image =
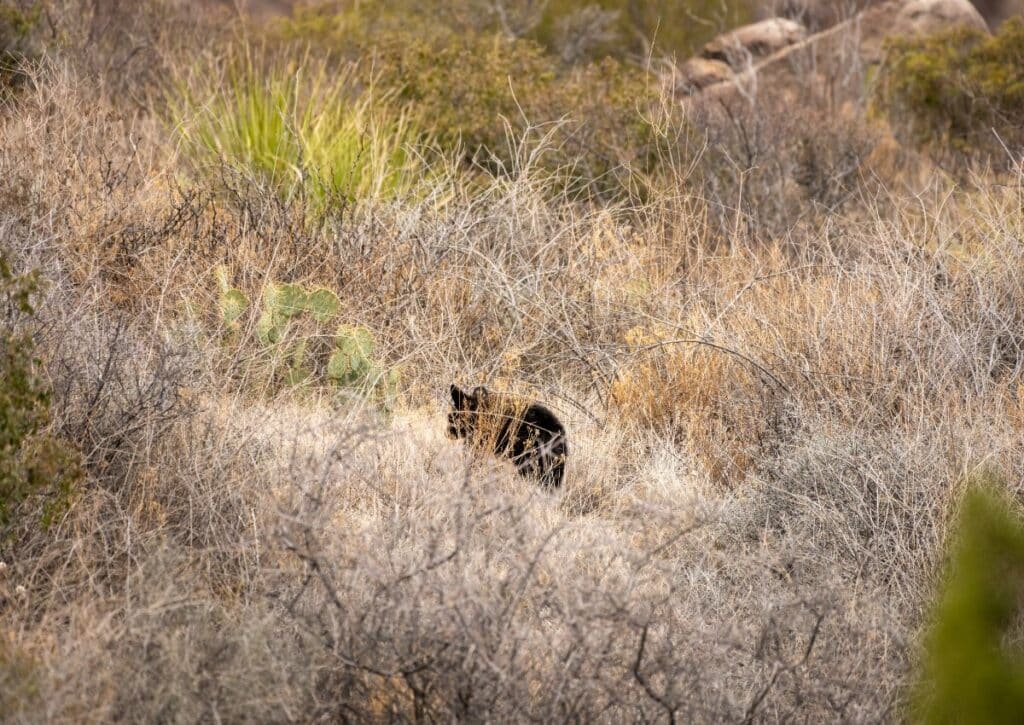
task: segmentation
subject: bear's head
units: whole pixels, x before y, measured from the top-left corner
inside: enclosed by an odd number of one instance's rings
[[[448,436],[453,439],[468,438],[472,436],[476,429],[480,412],[486,401],[489,392],[483,387],[477,387],[471,392],[466,392],[453,384],[450,389],[452,408],[448,415]]]

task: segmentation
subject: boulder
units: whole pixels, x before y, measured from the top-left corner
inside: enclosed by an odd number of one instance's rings
[[[731,79],[734,75],[730,66],[723,61],[697,57],[687,61],[678,69],[675,85],[676,92],[686,95],[701,90],[709,86]]]
[[[702,87],[702,93],[733,95],[738,91],[749,97],[753,88],[782,90],[788,87],[833,86],[836,78],[845,78],[853,94],[861,89],[858,78],[865,67],[882,62],[884,43],[887,37],[926,34],[957,26],[965,26],[987,31],[987,24],[969,0],[879,0],[855,16],[824,31],[783,44],[778,50],[756,62],[732,63],[735,72],[729,82],[708,83]],[[719,37],[707,45],[701,55],[706,59],[729,55],[725,48],[745,48],[744,42],[759,51],[772,46],[768,38],[793,37],[798,31],[792,26],[777,25],[789,21],[774,19],[742,28]],[[766,23],[772,23],[778,29],[760,34],[752,31]],[[764,37],[765,41],[755,41],[754,37]],[[712,75],[701,76],[709,81]]]
[[[870,64],[882,61],[882,49],[886,38],[893,36],[911,37],[933,33],[952,27],[965,26],[988,32],[988,26],[978,11],[969,0],[904,0],[882,4],[861,14],[861,43],[860,54],[863,61]]]
[[[954,25],[972,26],[982,30],[987,30],[987,24],[978,11],[969,0],[907,0],[898,11],[893,26],[887,34],[894,35],[916,35],[932,33]]]
[[[722,61],[735,68],[747,65],[750,61],[766,57],[806,38],[806,28],[796,21],[784,18],[772,18],[735,29],[719,36],[705,45],[700,54],[703,59]]]

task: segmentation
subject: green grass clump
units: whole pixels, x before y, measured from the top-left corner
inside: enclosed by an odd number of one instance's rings
[[[425,175],[418,149],[424,145],[424,137],[407,113],[393,111],[384,98],[367,89],[357,93],[353,75],[345,69],[328,71],[327,67],[306,57],[290,62],[258,59],[259,51],[235,49],[221,65],[203,63],[190,78],[180,78],[171,91],[171,116],[187,151],[199,168],[224,166],[274,187],[284,199],[303,198],[314,212],[323,212],[333,203],[369,199],[390,199],[411,193]]]
[[[963,158],[979,152],[1008,161],[1006,149],[1019,150],[1024,142],[1024,18],[1015,18],[1004,23],[996,34],[991,36],[977,29],[957,28],[922,38],[903,38],[891,40],[888,47],[890,60],[880,79],[878,99],[880,105],[889,116],[895,128],[914,141],[942,154]]]
[[[1013,645],[1009,633],[1020,619],[1024,600],[1024,521],[987,481],[970,489],[963,504],[948,575],[928,638],[924,676],[917,688],[913,713],[915,721],[927,723],[1016,723],[1024,710],[1024,655],[1019,640]]]

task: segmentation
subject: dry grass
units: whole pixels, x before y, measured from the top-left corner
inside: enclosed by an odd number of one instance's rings
[[[186,181],[166,130],[66,62],[48,64],[2,117],[0,246],[20,268],[39,267],[50,282],[36,331],[54,389],[54,426],[82,450],[89,475],[70,511],[47,531],[27,519],[0,544],[0,713],[9,721],[394,721],[457,720],[715,721],[896,719],[962,476],[982,466],[1023,481],[1024,179],[980,175],[970,189],[937,184],[913,198],[895,193],[779,235],[716,222],[719,209],[688,185],[664,192],[644,207],[590,207],[559,197],[524,145],[515,174],[423,196],[354,205],[321,219],[244,179],[224,175],[215,187]],[[345,321],[371,327],[388,363],[402,369],[401,402],[389,418],[316,387],[282,389],[260,375],[252,345],[233,345],[217,324],[215,268],[220,264],[252,300],[268,279],[325,285],[341,296]],[[553,495],[529,485],[499,460],[478,459],[444,437],[443,397],[452,382],[481,383],[540,398],[564,418],[572,446],[564,490]]]

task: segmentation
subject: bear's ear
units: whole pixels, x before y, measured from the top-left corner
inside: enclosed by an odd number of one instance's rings
[[[453,384],[450,387],[450,391],[452,402],[456,409],[465,409],[466,395],[462,390]]]
[[[489,391],[483,386],[479,386],[474,389],[471,397],[478,402],[482,403],[486,401],[489,395]]]

